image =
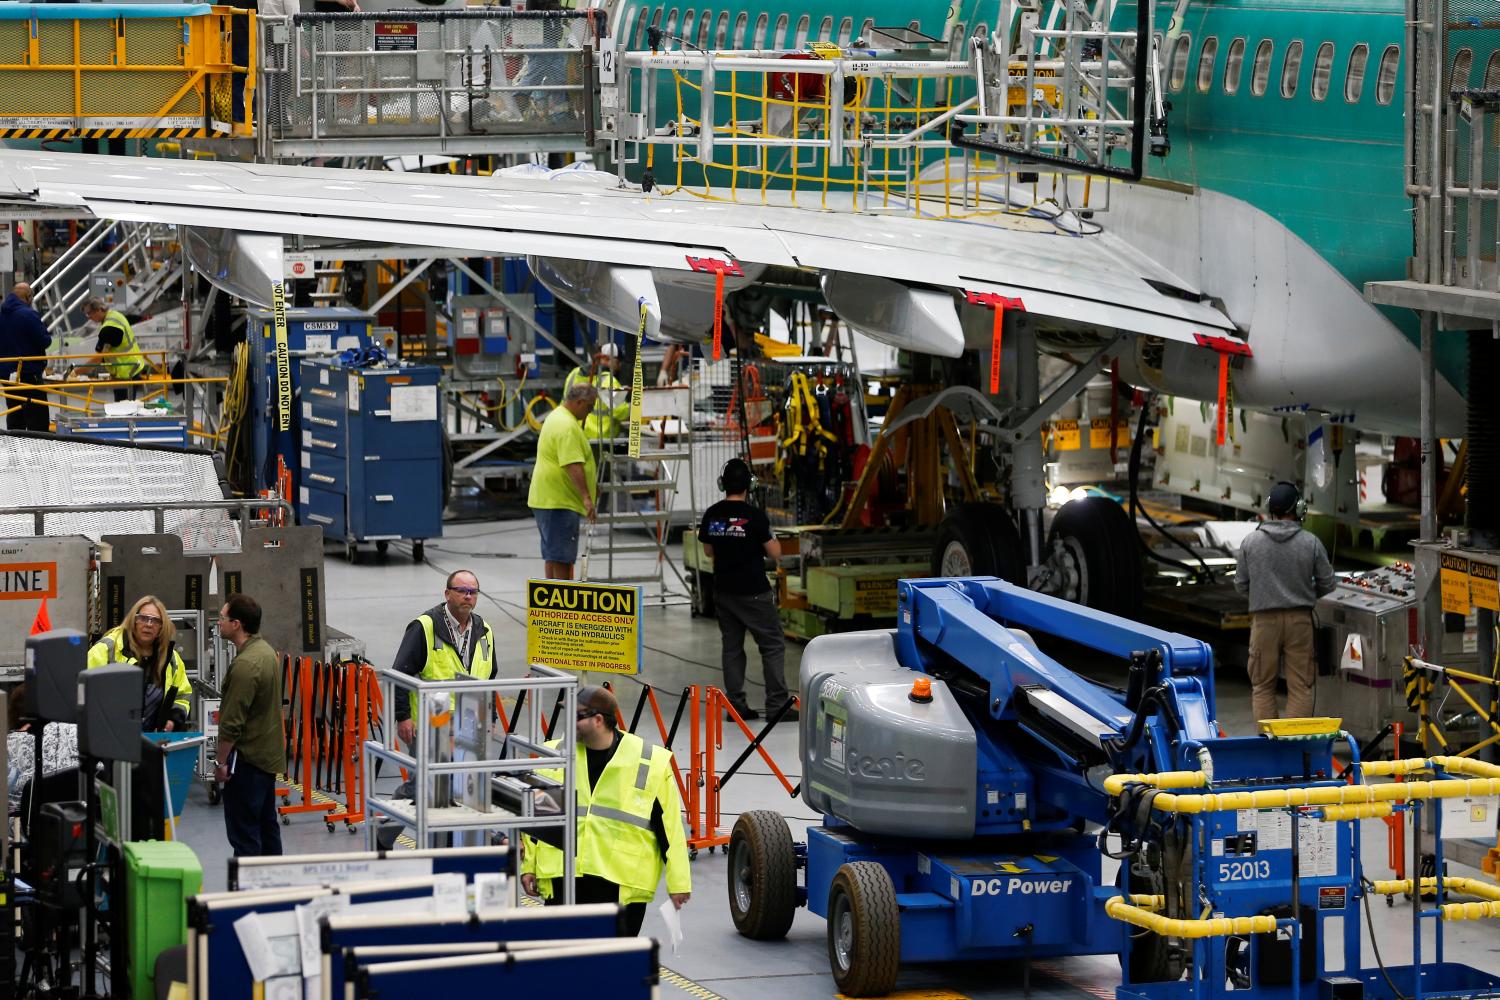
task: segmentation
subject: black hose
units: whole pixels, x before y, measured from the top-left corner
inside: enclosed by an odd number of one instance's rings
[[[1181,569],[1191,574],[1197,583],[1205,578],[1211,583],[1214,579],[1213,572],[1201,555],[1184,542],[1165,530],[1138,501],[1138,484],[1142,448],[1150,406],[1150,395],[1142,404],[1136,431],[1131,448],[1128,466],[1129,490],[1129,509],[1133,521],[1138,512],[1157,532],[1196,559],[1202,568],[1200,572],[1183,561],[1162,555],[1152,548],[1137,534],[1138,544],[1147,556],[1161,563]]]
[[[1133,747],[1139,740],[1144,730],[1145,723],[1153,706],[1167,718],[1176,732],[1181,733],[1184,727],[1170,700],[1164,696],[1169,692],[1165,685],[1158,685],[1149,689],[1143,694],[1130,728],[1124,738],[1107,738],[1105,742],[1109,744],[1110,749],[1121,755]]]

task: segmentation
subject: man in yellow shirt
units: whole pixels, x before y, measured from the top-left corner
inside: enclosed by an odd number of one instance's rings
[[[563,403],[552,411],[543,423],[538,442],[536,459],[527,499],[539,528],[546,579],[572,579],[582,516],[595,520],[596,465],[582,422],[594,407],[597,393],[592,385],[579,381],[566,390]]]

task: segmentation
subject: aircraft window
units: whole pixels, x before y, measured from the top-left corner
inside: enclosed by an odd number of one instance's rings
[[[762,12],[757,18],[755,25],[753,38],[750,46],[755,49],[759,49],[763,47],[765,42],[765,38],[769,21],[768,13]]]
[[[696,22],[696,11],[689,9],[684,16],[680,37],[690,44],[694,38],[694,30]]]
[[[664,22],[663,27],[664,34],[669,37],[676,35],[676,29],[679,12],[677,8],[672,8],[668,13]]]
[[[1316,54],[1311,83],[1312,92],[1311,96],[1314,101],[1323,101],[1327,96],[1330,83],[1332,66],[1336,48],[1332,42],[1324,42],[1319,47]]]
[[[700,50],[706,50],[710,46],[712,27],[712,10],[705,9],[700,15],[698,31],[697,46]]]
[[[1283,97],[1289,99],[1295,97],[1300,77],[1300,67],[1304,49],[1303,42],[1299,40],[1293,40],[1289,44],[1284,57],[1280,89]]]
[[[749,18],[748,13],[743,11],[736,17],[732,46],[736,50],[745,48],[745,38],[747,31]]]
[[[1396,45],[1390,45],[1383,52],[1378,70],[1376,89],[1376,98],[1378,103],[1382,105],[1390,104],[1394,95],[1400,60],[1400,48]]]
[[[1466,47],[1459,50],[1455,56],[1452,67],[1449,90],[1462,90],[1469,88],[1473,55],[1472,49]]]
[[[868,17],[861,25],[857,40],[863,44],[869,44],[870,40],[870,32],[874,25],[874,20]]]
[[[810,22],[810,16],[805,14],[798,19],[796,33],[793,46],[794,49],[801,49],[807,44]]]
[[[726,48],[729,40],[729,13],[726,11],[720,13],[714,35],[714,48],[717,50]]]
[[[658,6],[653,12],[649,23],[649,27],[654,28],[660,27],[661,21],[664,14],[664,9]]]
[[[830,41],[832,37],[834,19],[830,16],[825,16],[821,21],[818,34],[818,40],[825,42]]]
[[[1254,96],[1261,96],[1265,93],[1269,77],[1274,47],[1273,41],[1269,39],[1263,39],[1258,45],[1255,55],[1252,72],[1251,91]]]
[[[850,17],[846,17],[841,21],[837,41],[840,46],[845,46],[851,43],[853,27],[853,19]]]
[[[1358,103],[1362,96],[1365,75],[1369,53],[1369,46],[1364,43],[1358,43],[1351,52],[1346,73],[1345,90],[1345,100],[1349,103]]]
[[[1238,37],[1231,41],[1226,60],[1223,83],[1224,93],[1231,95],[1237,93],[1240,83],[1246,46],[1246,38]]]
[[[1189,58],[1192,42],[1191,36],[1187,33],[1182,33],[1176,40],[1172,51],[1169,84],[1169,88],[1173,93],[1182,90],[1187,73]]]
[[[775,27],[774,34],[771,40],[771,48],[783,49],[787,47],[787,30],[789,23],[789,16],[784,13],[778,16]]]
[[[1500,89],[1500,50],[1496,50],[1490,56],[1487,62],[1483,83],[1483,88],[1487,90]]]
[[[1216,36],[1211,36],[1204,41],[1199,58],[1197,74],[1197,88],[1199,92],[1207,93],[1212,87],[1216,57],[1219,42]]]

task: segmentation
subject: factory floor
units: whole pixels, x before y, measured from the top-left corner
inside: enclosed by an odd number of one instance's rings
[[[504,674],[523,673],[525,581],[543,574],[534,522],[528,520],[448,525],[443,538],[426,544],[426,565],[413,564],[405,547],[393,546],[387,563],[351,566],[330,547],[326,567],[328,624],[365,641],[369,659],[379,666],[388,663],[410,618],[441,601],[446,573],[463,567],[477,572],[483,591],[477,611],[494,626]],[[694,895],[684,911],[686,936],[678,953],[662,948],[662,998],[824,1000],[838,993],[828,967],[824,921],[801,909],[785,942],[751,942],[735,933],[726,901],[726,863],[723,853],[703,853],[692,864]],[[1112,997],[1121,977],[1115,955],[1034,962],[1026,984],[1022,968],[989,964],[904,967],[898,988],[911,998],[992,997]],[[642,679],[672,697],[686,685],[717,682],[720,638],[714,620],[693,618],[685,604],[646,610],[643,622],[645,653]],[[790,799],[762,760],[753,757],[723,791],[723,820],[726,832],[741,811],[772,808],[786,815],[795,836],[816,819],[798,799]],[[220,809],[209,804],[203,786],[194,785],[179,833],[204,862],[206,891],[224,889],[228,854]],[[1473,921],[1445,925],[1449,958],[1500,973],[1500,930],[1493,922]],[[1369,909],[1381,955],[1387,965],[1406,964],[1412,953],[1410,904],[1401,898],[1392,909],[1380,902]],[[363,839],[326,831],[319,819],[298,816],[283,832],[287,853],[322,853],[362,849]],[[1250,733],[1249,689],[1244,677],[1227,668],[1218,677],[1219,720],[1229,733]],[[1385,824],[1362,823],[1364,856],[1369,878],[1389,878]],[[766,747],[794,784],[799,778],[796,726],[783,724],[768,737]],[[749,703],[762,709],[759,659],[751,652]],[[727,733],[721,761],[734,760],[747,741],[738,732]],[[796,683],[801,646],[787,643],[787,678]],[[639,691],[629,682],[616,685],[629,718]],[[664,939],[663,924],[652,906],[643,932]],[[1365,930],[1365,963],[1373,966],[1376,959]],[[687,765],[685,732],[679,742],[678,760]],[[1432,956],[1430,921],[1424,955]],[[1450,874],[1475,874],[1455,864]],[[1099,672],[1094,664],[1083,666],[1083,672]]]

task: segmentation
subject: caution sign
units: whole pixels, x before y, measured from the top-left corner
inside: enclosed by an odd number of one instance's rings
[[[640,672],[642,641],[640,625],[640,591],[639,587],[556,580],[529,580],[528,585],[527,618],[527,662],[561,669],[633,675]]]
[[[647,324],[648,312],[646,301],[643,297],[639,302],[640,314],[636,340],[629,413],[628,458],[637,459],[641,456],[644,381],[643,372],[643,356],[644,336]]]
[[[868,614],[879,617],[892,617],[896,614],[897,582],[895,577],[875,579],[861,579],[855,581],[854,606],[854,614]]]
[[[279,432],[290,432],[291,426],[292,396],[284,282],[278,281],[272,285],[272,300],[277,393],[277,427]]]
[[[1107,449],[1123,446],[1128,440],[1128,431],[1127,426],[1123,421],[1116,422],[1113,437],[1110,432],[1110,420],[1106,418],[1090,420],[1089,437],[1089,448],[1097,450]]]
[[[1051,423],[1053,445],[1055,450],[1060,451],[1079,450],[1081,446],[1081,434],[1078,420],[1058,420]]]
[[[376,51],[415,51],[418,46],[418,24],[413,21],[376,21],[374,25],[374,47]]]
[[[1440,554],[1440,589],[1442,610],[1446,613],[1467,615],[1470,609],[1469,578],[1469,560],[1461,556],[1449,554]]]
[[[1471,561],[1469,571],[1469,598],[1474,606],[1500,612],[1500,568],[1494,565],[1477,561]]]

